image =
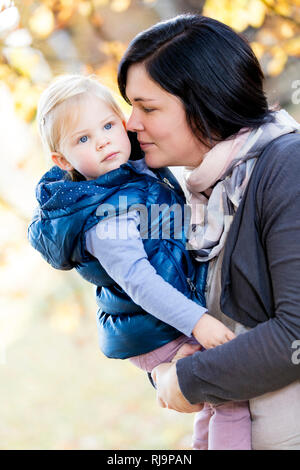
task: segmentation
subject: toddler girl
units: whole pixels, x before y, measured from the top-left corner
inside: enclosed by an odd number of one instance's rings
[[[183,343],[192,344],[194,349],[215,347],[233,338],[234,334],[220,322],[207,314],[204,295],[207,267],[206,263],[195,263],[186,247],[186,234],[189,218],[184,196],[179,184],[168,169],[151,170],[146,165],[134,136],[126,132],[124,116],[108,90],[91,77],[73,75],[61,77],[45,90],[40,99],[37,116],[41,137],[56,165],[41,178],[36,191],[39,207],[29,228],[29,241],[54,268],[68,270],[74,268],[87,280],[97,285],[96,296],[99,309],[97,316],[100,348],[106,356],[119,359],[130,358],[136,365],[149,372],[159,363],[171,361]],[[213,408],[214,419],[210,422],[201,411],[197,416],[194,439],[194,448],[204,448],[208,427],[224,430],[228,438],[232,424],[237,432],[228,443],[229,448],[250,448],[250,421],[247,403],[238,404],[223,405]],[[213,446],[218,449],[222,440],[220,435]]]

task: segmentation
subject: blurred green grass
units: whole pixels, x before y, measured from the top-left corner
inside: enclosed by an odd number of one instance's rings
[[[155,391],[150,384],[146,375],[127,361],[113,360],[105,358],[98,349],[96,324],[93,311],[81,318],[79,327],[72,335],[63,333],[54,328],[45,315],[33,314],[26,329],[26,333],[8,348],[0,366],[0,381],[1,385],[0,400],[0,449],[190,449],[193,415],[186,415],[159,408],[156,403]]]

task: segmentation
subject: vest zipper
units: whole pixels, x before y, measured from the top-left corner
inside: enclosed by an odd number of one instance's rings
[[[187,281],[191,291],[194,292],[196,291],[196,288],[194,284],[190,278],[187,278]]]
[[[166,183],[171,189],[175,189],[175,188],[165,176],[162,181]]]
[[[197,291],[196,290],[196,288],[190,277],[186,277],[186,276],[178,262],[175,257],[171,251],[168,246],[168,242],[170,243],[175,242],[172,240],[167,240],[169,241],[165,241],[165,245],[169,253],[173,260],[173,261],[177,268],[177,270],[183,282],[188,285],[189,289],[193,292]],[[172,243],[180,248],[178,249],[181,249],[179,245],[180,244],[174,243]],[[190,264],[191,263],[187,260],[187,265],[189,266]],[[185,256],[186,259],[188,258]]]

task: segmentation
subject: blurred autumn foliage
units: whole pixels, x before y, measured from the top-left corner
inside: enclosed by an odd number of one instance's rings
[[[0,365],[7,362],[7,349],[20,338],[25,337],[31,322],[43,316],[51,328],[57,331],[74,335],[83,328],[84,317],[88,314],[93,318],[96,309],[92,287],[83,282],[74,272],[60,273],[49,267],[29,245],[26,238],[27,227],[34,207],[34,186],[49,163],[42,157],[43,153],[38,137],[35,118],[38,99],[41,92],[54,76],[63,73],[94,73],[117,93],[116,75],[118,63],[130,40],[140,31],[157,22],[184,12],[198,12],[224,22],[248,38],[262,65],[266,78],[266,91],[271,104],[279,104],[284,107],[296,118],[300,119],[300,71],[299,67],[300,45],[300,0],[90,0],[0,0],[0,126],[1,148],[0,202]],[[169,435],[166,441],[170,448],[183,446],[177,433],[175,437]],[[135,405],[129,404],[130,412],[134,413]],[[129,109],[119,99],[126,113]]]
[[[255,52],[262,63],[266,76],[276,76],[282,73],[289,59],[292,61],[300,55],[300,0],[216,0],[181,2],[163,0],[159,1],[149,0],[20,0],[15,2],[3,1],[2,14],[7,16],[0,23],[0,79],[7,84],[12,92],[15,105],[20,116],[28,122],[34,119],[37,101],[41,90],[55,74],[66,72],[95,73],[104,82],[116,90],[116,73],[118,62],[126,48],[129,40],[139,31],[164,17],[185,11],[198,11],[224,22],[248,37],[251,42]],[[159,6],[160,2],[165,5],[163,11]],[[6,4],[10,5],[4,10]]]

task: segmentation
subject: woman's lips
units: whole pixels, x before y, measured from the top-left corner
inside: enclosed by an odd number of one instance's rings
[[[145,150],[151,146],[154,145],[153,143],[149,142],[139,142],[140,146],[143,149],[141,150]]]
[[[113,153],[112,153],[106,156],[102,161],[102,162],[113,159],[113,158],[117,156],[119,152],[115,152]]]

